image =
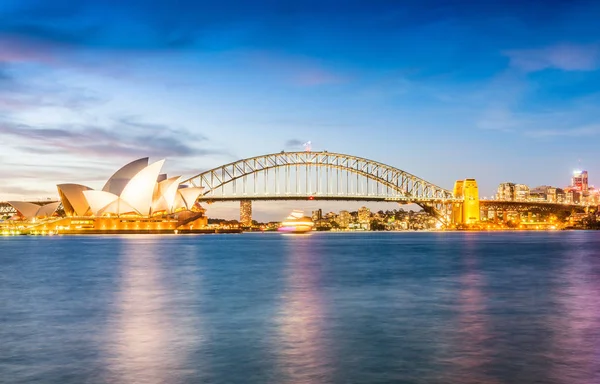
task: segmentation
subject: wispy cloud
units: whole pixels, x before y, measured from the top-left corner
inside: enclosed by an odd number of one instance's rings
[[[298,139],[290,139],[285,142],[285,148],[288,149],[301,149],[304,144],[306,142]]]
[[[558,69],[568,71],[591,71],[600,68],[600,46],[597,44],[589,45],[567,44],[559,44],[557,45],[535,49],[509,50],[504,53],[510,60],[510,65],[526,72],[534,72],[546,69]]]
[[[551,129],[531,130],[524,132],[525,135],[530,137],[537,138],[570,137],[574,138],[579,137],[587,137],[596,136],[600,135],[600,124],[593,124],[591,125],[587,125],[574,128],[555,129]]]
[[[90,125],[64,125],[51,128],[37,128],[23,124],[16,124],[8,121],[0,122],[0,136],[8,137],[22,141],[18,145],[14,140],[8,141],[14,143],[11,147],[34,153],[82,155],[97,157],[115,156],[125,158],[149,156],[166,157],[188,157],[227,154],[224,150],[211,148],[206,145],[207,138],[202,135],[193,134],[184,130],[156,124],[147,124],[129,121],[125,118],[117,121],[109,128]]]

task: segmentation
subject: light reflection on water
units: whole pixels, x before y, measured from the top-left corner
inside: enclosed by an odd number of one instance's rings
[[[277,234],[190,236],[63,237],[39,238],[20,237],[0,239],[0,382],[17,383],[232,383],[396,382],[419,383],[600,383],[600,232],[556,232],[552,233],[316,233],[309,236],[284,236]]]
[[[329,371],[331,362],[327,343],[329,339],[324,332],[326,325],[325,305],[323,295],[321,281],[321,265],[318,254],[312,251],[307,242],[301,237],[293,237],[287,247],[287,260],[284,292],[281,298],[281,308],[277,316],[277,320],[280,335],[275,346],[279,356],[278,360],[282,370],[281,382],[297,383],[304,379],[310,382],[328,382],[332,379]]]
[[[178,329],[170,315],[172,295],[164,281],[163,271],[164,267],[161,263],[161,255],[155,250],[156,244],[152,242],[141,243],[133,240],[124,245],[119,261],[120,265],[117,293],[114,300],[113,316],[108,321],[104,346],[108,357],[106,363],[110,370],[108,381],[120,380],[124,382],[168,382],[172,372],[176,372],[185,357],[185,349],[178,347]]]

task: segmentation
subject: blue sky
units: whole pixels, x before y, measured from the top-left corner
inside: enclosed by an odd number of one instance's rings
[[[315,150],[323,149],[370,158],[401,168],[450,190],[455,179],[474,177],[479,181],[482,196],[489,195],[502,181],[565,186],[573,168],[588,169],[592,183],[600,184],[597,143],[600,136],[600,4],[595,1],[354,1],[132,1],[0,0],[0,177],[0,200],[56,196],[54,184],[74,181],[98,188],[117,167],[138,157],[167,158],[166,172],[188,176],[240,158],[298,148],[296,143],[311,140]]]

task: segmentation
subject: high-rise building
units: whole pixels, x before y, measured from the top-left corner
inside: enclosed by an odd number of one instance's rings
[[[369,208],[362,206],[358,211],[358,222],[362,224],[365,224],[370,222],[371,213]]]
[[[316,222],[317,221],[322,219],[323,217],[322,213],[322,209],[317,209],[312,212],[312,220]]]
[[[240,224],[245,227],[250,227],[252,224],[252,201],[250,200],[241,200],[240,203]]]
[[[581,192],[587,192],[588,190],[588,172],[586,171],[574,171],[572,178],[572,182],[571,185],[577,190]]]
[[[337,219],[337,223],[339,224],[340,228],[347,228],[349,225],[351,221],[351,215],[348,211],[344,210],[342,211],[340,211],[340,212]]]
[[[514,201],[515,197],[515,183],[506,182],[505,183],[501,183],[498,188],[496,198],[497,200],[508,201]]]
[[[530,190],[528,186],[524,184],[515,184],[514,187],[514,200],[517,201],[527,201],[529,198],[530,194]]]
[[[556,203],[557,201],[557,188],[555,187],[548,187],[546,190],[546,200],[547,202]]]

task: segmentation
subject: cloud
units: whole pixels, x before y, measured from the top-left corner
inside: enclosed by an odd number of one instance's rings
[[[23,38],[12,36],[4,36],[0,35],[0,45],[2,48],[0,51],[0,63],[40,62],[50,63],[57,61],[51,45]]]
[[[504,53],[510,60],[510,66],[517,68],[526,72],[534,72],[546,69],[558,69],[566,71],[592,71],[600,68],[600,46],[596,44],[590,45],[562,44],[552,46],[538,49],[511,50]]]
[[[600,124],[592,124],[570,129],[569,128],[559,129],[552,129],[536,130],[526,131],[525,135],[530,137],[537,138],[565,137],[585,137],[596,136],[600,134]]]
[[[285,142],[285,148],[290,148],[294,149],[301,148],[305,142],[306,141],[304,141],[297,139],[290,139]]]
[[[193,134],[183,130],[156,124],[133,123],[122,119],[116,121],[110,128],[88,125],[64,125],[52,128],[37,128],[23,124],[17,124],[5,121],[0,123],[0,137],[4,136],[20,139],[23,145],[13,144],[13,148],[17,147],[25,152],[52,154],[69,154],[99,157],[113,156],[127,158],[148,156],[167,157],[188,157],[227,154],[223,150],[207,147],[201,144],[207,141],[206,136]]]

